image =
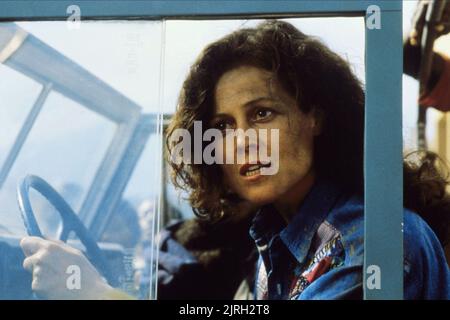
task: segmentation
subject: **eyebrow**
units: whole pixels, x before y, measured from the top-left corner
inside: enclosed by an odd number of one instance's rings
[[[278,101],[272,97],[268,96],[263,96],[249,101],[244,104],[244,107],[247,107],[259,102],[264,101]]]
[[[275,102],[279,101],[277,100],[272,97],[268,96],[263,96],[251,100],[243,104],[243,107],[246,108],[250,107],[255,104],[262,101],[270,101]],[[213,121],[216,118],[225,117],[230,116],[226,113],[218,113],[212,116]]]

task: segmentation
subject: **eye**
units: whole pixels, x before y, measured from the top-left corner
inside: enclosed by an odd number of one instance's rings
[[[212,127],[221,131],[225,131],[227,129],[232,129],[232,123],[231,125],[230,121],[224,120],[220,120],[213,123]]]
[[[274,112],[272,110],[265,108],[258,108],[254,114],[254,120],[257,121],[262,121],[269,120],[274,116]]]

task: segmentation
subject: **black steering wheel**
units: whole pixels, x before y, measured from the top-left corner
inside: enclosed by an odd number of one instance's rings
[[[103,275],[110,285],[114,286],[117,284],[114,276],[110,269],[106,259],[103,253],[100,249],[97,243],[67,202],[63,199],[61,195],[44,180],[37,176],[27,175],[18,186],[17,192],[18,196],[18,201],[22,216],[28,235],[44,238],[36,219],[30,203],[29,190],[32,188],[39,192],[58,212],[62,220],[62,230],[59,236],[60,241],[66,242],[71,231],[75,233],[85,247],[87,256],[90,261],[99,271]]]

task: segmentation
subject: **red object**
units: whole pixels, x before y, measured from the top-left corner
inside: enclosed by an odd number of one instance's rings
[[[419,98],[419,104],[426,107],[433,107],[441,111],[445,112],[450,110],[450,60],[447,56],[443,56],[444,60],[445,60],[444,69],[437,83],[433,89],[428,93],[423,96]]]
[[[311,283],[316,279],[329,270],[331,265],[332,259],[332,257],[328,256],[327,256],[323,258],[323,259],[319,261],[312,271],[305,276],[309,283]]]

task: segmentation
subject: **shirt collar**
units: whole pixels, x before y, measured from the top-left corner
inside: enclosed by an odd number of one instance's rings
[[[250,229],[250,234],[254,239],[257,246],[268,244],[273,236],[279,235],[284,244],[299,263],[303,262],[310,248],[313,237],[319,227],[335,204],[341,192],[339,188],[333,183],[327,180],[321,180],[317,179],[313,186],[304,199],[299,209],[294,215],[290,223],[286,226],[280,214],[276,212],[275,208],[271,205],[264,206],[256,215]]]
[[[280,233],[286,226],[285,222],[275,209],[271,203],[261,208],[257,213],[254,218],[249,232],[251,237],[253,238],[257,247],[261,247],[269,244],[269,243],[274,236]]]

